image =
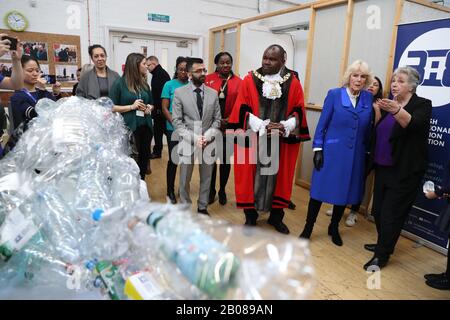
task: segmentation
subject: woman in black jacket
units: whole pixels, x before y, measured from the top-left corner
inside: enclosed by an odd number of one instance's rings
[[[415,92],[420,80],[420,75],[413,67],[401,67],[394,71],[391,82],[391,92],[394,99],[378,99],[379,109],[375,107],[376,117],[381,119],[376,123],[373,148],[371,153],[375,166],[375,178],[373,204],[373,211],[378,235],[377,244],[368,244],[363,247],[370,251],[374,251],[374,256],[364,265],[364,269],[374,270],[385,266],[394,250],[405,221],[415,200],[427,163],[427,153],[428,137],[432,107],[430,100],[417,96]]]
[[[36,103],[41,99],[46,98],[56,101],[61,98],[61,84],[58,82],[52,85],[52,93],[51,93],[45,89],[45,84],[41,78],[41,71],[39,63],[36,58],[24,55],[21,59],[21,63],[23,71],[24,87],[20,90],[18,90],[11,96],[10,101],[12,109],[12,117],[15,130],[22,122],[27,122],[38,115],[35,110]]]

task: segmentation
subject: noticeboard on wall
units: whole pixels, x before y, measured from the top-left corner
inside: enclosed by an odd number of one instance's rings
[[[55,76],[56,80],[60,82],[63,87],[72,87],[75,82],[77,82],[76,75],[77,69],[81,67],[80,36],[56,34],[32,32],[14,32],[10,30],[0,29],[0,33],[5,33],[12,37],[17,37],[23,45],[23,54],[35,57],[38,60],[44,77],[49,76]],[[5,55],[0,58],[0,73],[8,76],[11,71],[11,59],[10,55]]]

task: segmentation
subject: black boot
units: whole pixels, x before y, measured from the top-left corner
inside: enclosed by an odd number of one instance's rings
[[[343,215],[345,210],[345,206],[341,206],[335,205],[333,207],[333,212],[330,225],[329,224],[328,231],[328,235],[332,236],[332,241],[335,245],[339,246],[343,246],[343,242],[340,236],[339,231],[339,223],[342,218]]]
[[[284,218],[284,213],[283,209],[277,208],[279,209],[272,209],[269,217],[268,222],[270,225],[274,226],[277,231],[284,234],[289,234],[289,230],[287,226],[282,222],[283,216]]]
[[[313,230],[322,202],[319,201],[312,198],[311,197],[309,203],[308,207],[308,211],[306,221],[306,223],[302,232],[299,237],[301,238],[310,239]]]
[[[170,160],[167,163],[166,173],[167,189],[167,196],[169,200],[172,204],[176,204],[177,200],[174,191],[174,187],[176,175],[177,166]]]
[[[302,238],[306,239],[310,239],[314,226],[314,223],[310,224],[311,223],[306,223],[302,232],[299,237]]]
[[[329,234],[332,238],[332,241],[335,245],[340,246],[344,245],[343,244],[343,242],[340,236],[338,228],[338,225],[330,224],[328,228],[328,236]]]
[[[244,211],[246,218],[245,225],[250,226],[256,226],[257,222],[258,214],[256,210],[254,209],[244,209]]]

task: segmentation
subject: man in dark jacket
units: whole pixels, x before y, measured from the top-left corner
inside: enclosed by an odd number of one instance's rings
[[[162,110],[161,95],[164,84],[171,79],[168,73],[163,69],[159,63],[158,58],[154,56],[147,57],[147,66],[149,71],[152,75],[151,84],[151,89],[153,97],[154,106],[154,110],[152,111],[153,125],[155,144],[153,151],[151,155],[151,159],[161,158],[161,155],[163,147],[162,141],[163,135],[165,131],[165,120],[162,114]]]

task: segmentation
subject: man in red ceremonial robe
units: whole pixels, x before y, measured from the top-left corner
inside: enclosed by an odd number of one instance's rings
[[[278,232],[289,234],[289,229],[282,221],[284,214],[283,209],[289,207],[295,168],[300,142],[310,140],[305,111],[303,91],[300,82],[295,73],[284,66],[286,54],[285,50],[279,45],[271,45],[264,52],[261,68],[248,74],[243,80],[240,87],[238,96],[229,119],[229,128],[242,129],[236,135],[238,141],[235,145],[234,164],[236,201],[237,207],[243,209],[246,216],[246,225],[255,226],[258,216],[258,211],[270,212],[268,223],[275,227]],[[246,140],[240,139],[239,135],[247,136]]]

